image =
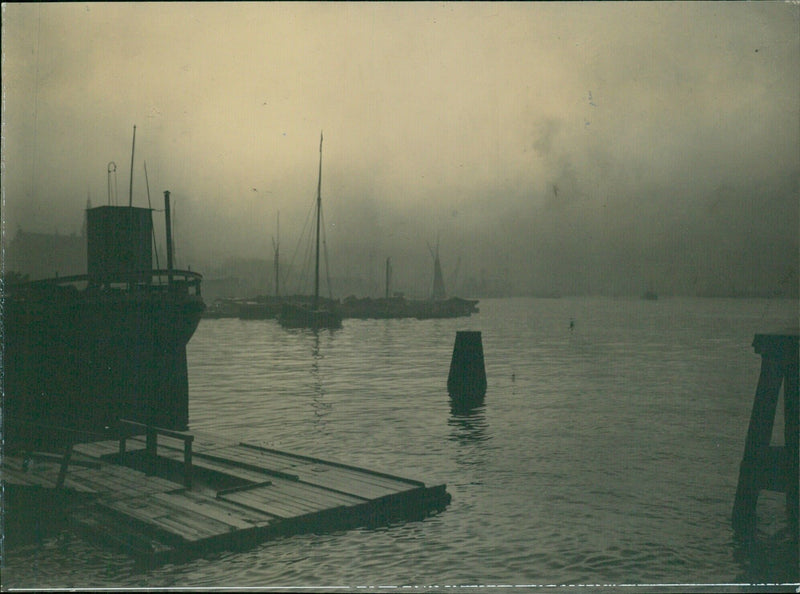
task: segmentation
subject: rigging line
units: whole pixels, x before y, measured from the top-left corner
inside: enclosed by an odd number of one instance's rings
[[[320,214],[322,221],[322,226],[323,241],[322,239],[323,246],[323,250],[325,262],[326,280],[330,299],[333,300],[332,289],[330,278],[329,266],[328,261],[328,256],[326,236],[326,227],[324,217],[324,212],[320,204]]]
[[[303,262],[299,279],[299,284],[300,292],[309,295],[313,294],[313,283],[312,266],[314,251],[313,234],[309,225],[307,240],[305,243],[305,249]]]
[[[301,276],[297,278],[291,278],[291,285],[290,283],[290,277],[292,272],[295,268],[295,264],[297,261],[298,254],[303,243],[303,239],[308,221],[308,216],[296,243],[290,259],[289,264],[286,270],[284,270],[284,287],[293,287],[295,295],[297,294],[301,280]],[[302,276],[302,268],[300,273]]]
[[[313,204],[310,210],[309,210],[303,227],[290,262],[289,270],[286,271],[284,279],[284,286],[288,286],[287,281],[288,281],[290,272],[294,269],[294,265],[301,247],[305,245],[306,251],[300,267],[298,277],[293,284],[297,293],[302,293],[304,278],[307,282],[308,273],[310,266],[311,236],[310,227],[313,213],[315,208]]]

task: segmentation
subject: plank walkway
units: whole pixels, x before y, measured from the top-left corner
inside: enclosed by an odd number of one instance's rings
[[[384,525],[396,521],[417,520],[444,509],[451,501],[444,485],[428,487],[420,481],[244,443],[237,443],[213,436],[195,436],[192,448],[192,482],[189,488],[183,483],[184,446],[181,440],[159,436],[155,466],[149,466],[144,436],[129,437],[122,458],[117,440],[75,444],[61,489],[86,495],[70,513],[75,526],[93,539],[127,552],[149,564],[178,561],[218,550],[243,548],[269,539],[306,532],[325,532],[364,526]],[[57,489],[62,460],[51,454],[6,455],[2,461],[2,479],[5,485],[21,488]]]

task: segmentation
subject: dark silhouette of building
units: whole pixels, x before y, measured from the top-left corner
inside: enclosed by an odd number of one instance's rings
[[[87,247],[85,232],[79,234],[62,235],[58,233],[51,234],[25,231],[19,228],[13,240],[6,245],[6,256],[5,269],[10,272],[15,272],[29,276],[30,280],[34,280],[58,276],[68,276],[86,273]]]

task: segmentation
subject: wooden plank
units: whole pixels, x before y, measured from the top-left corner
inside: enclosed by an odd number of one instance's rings
[[[329,465],[321,462],[310,466],[311,471],[316,473],[323,472],[331,472],[348,479],[357,480],[371,485],[383,487],[398,491],[408,490],[410,488],[425,486],[417,481],[402,480],[388,477],[380,474],[376,474],[366,470],[361,470],[335,465]]]
[[[173,534],[188,542],[196,541],[230,532],[233,526],[192,512],[169,503],[157,501],[150,496],[143,500],[135,502],[129,499],[104,502],[105,506],[120,513],[139,519],[149,525],[153,525]]]
[[[217,451],[215,455],[224,456],[229,460],[234,460],[250,467],[259,467],[270,473],[290,473],[304,481],[317,485],[366,498],[374,498],[408,490],[419,486],[419,481],[401,481],[366,472],[361,472],[347,467],[327,466],[323,463],[286,459],[279,454],[268,452],[249,452],[243,448],[231,447]]]
[[[267,480],[258,483],[254,483],[250,482],[249,483],[227,488],[218,490],[216,493],[217,497],[235,492],[239,492],[272,485],[272,480]]]
[[[247,492],[240,492],[219,496],[220,500],[243,505],[255,510],[262,510],[270,514],[283,518],[293,517],[301,512],[301,508],[297,507],[287,500],[279,500],[275,497],[270,498],[263,492],[257,492],[249,491]]]
[[[267,488],[259,488],[231,494],[222,498],[226,500],[244,504],[257,509],[271,509],[283,512],[283,517],[291,517],[338,508],[364,504],[364,500],[356,498],[344,498],[340,495],[308,485],[283,481],[276,481],[273,485]]]
[[[31,480],[25,472],[14,469],[5,468],[0,475],[0,479],[3,483],[24,486],[34,486],[37,484]]]
[[[362,468],[334,461],[330,461],[308,456],[286,452],[243,442],[241,441],[239,445],[245,448],[252,449],[266,453],[271,453],[279,455],[283,457],[301,460],[354,471],[388,479],[421,487],[425,486],[423,482],[379,471]]]
[[[292,474],[279,470],[254,465],[239,459],[233,459],[229,456],[225,456],[226,451],[221,451],[219,456],[215,454],[213,455],[205,453],[195,455],[199,459],[206,460],[220,464],[249,470],[261,473],[267,476],[282,478],[290,480],[298,480],[297,475]]]
[[[102,470],[84,469],[80,469],[69,474],[69,478],[74,481],[91,486],[97,490],[112,492],[123,491],[136,491],[137,487],[143,487],[142,481],[128,481],[121,477]]]
[[[372,476],[349,470],[332,467],[324,469],[315,466],[302,472],[297,471],[301,479],[308,482],[315,483],[320,479],[326,481],[336,481],[344,485],[362,486],[370,490],[383,490],[386,492],[401,492],[417,487],[417,485]]]
[[[300,464],[296,461],[277,458],[270,456],[262,455],[258,452],[250,451],[235,445],[215,450],[213,454],[214,458],[224,458],[237,463],[272,472],[282,472],[290,474],[294,474],[294,469]],[[212,454],[204,453],[200,456],[209,456]]]
[[[122,484],[137,491],[144,489],[147,490],[162,490],[166,491],[179,490],[184,488],[182,483],[175,482],[155,475],[148,475],[138,470],[123,466],[115,465],[108,465],[104,468],[105,474],[116,479]]]
[[[23,470],[23,464],[24,460],[22,456],[15,456],[7,455],[2,457],[0,465],[0,472],[6,469],[15,470],[22,472]]]
[[[209,501],[213,502],[214,508],[220,511],[220,513],[230,513],[254,525],[263,526],[272,522],[276,517],[264,511],[249,509],[237,504],[225,501],[221,499],[213,499],[202,494],[186,491],[180,495],[191,501],[204,505],[208,504]]]
[[[112,466],[104,470],[104,475],[113,479],[122,487],[136,491],[144,489],[153,488],[161,490],[173,490],[183,488],[182,484],[154,475],[147,475],[142,472],[122,466]]]
[[[230,502],[247,507],[254,510],[261,510],[282,519],[290,518],[306,513],[306,508],[293,502],[266,494],[262,490],[258,491],[251,491],[239,492],[220,497],[221,500]]]
[[[51,476],[42,475],[37,473],[18,473],[14,472],[13,474],[9,474],[9,478],[19,478],[20,482],[24,481],[24,483],[30,486],[37,486],[47,488],[54,488],[56,478],[54,474]]]
[[[318,475],[304,481],[304,483],[313,485],[369,500],[379,498],[401,492],[397,490],[369,485],[358,481],[350,481],[334,475],[327,476],[323,475]]]
[[[193,460],[194,464],[200,464],[204,461],[223,465],[229,469],[235,468],[272,475],[284,473],[284,469],[271,467],[262,463],[257,454],[253,455],[249,452],[240,448],[235,444],[221,444],[211,450],[204,450],[193,448]],[[163,447],[159,444],[158,455],[173,459],[178,459],[182,461],[183,451],[166,444]],[[232,473],[233,469],[226,472]],[[246,480],[253,480],[251,477]]]
[[[133,521],[136,525],[149,532],[155,534],[158,538],[171,545],[175,546],[184,545],[187,541],[183,536],[170,525],[163,525],[151,514],[147,513],[147,509],[141,509],[131,508],[125,504],[131,501],[121,501],[106,502],[102,501],[97,503],[98,507],[113,515],[117,518],[123,518],[129,522]]]
[[[74,450],[91,457],[96,458],[101,458],[106,455],[118,453],[118,440],[108,440],[106,441],[74,444]]]
[[[67,476],[65,483],[65,488],[84,493],[97,493],[97,491],[90,486],[84,484],[84,483],[73,480],[70,476]]]
[[[359,497],[340,493],[311,485],[286,481],[282,482],[276,481],[275,487],[279,492],[283,493],[290,498],[299,498],[322,503],[330,507],[348,506],[361,504],[367,500]]]
[[[302,480],[315,483],[314,477],[323,472],[331,472],[336,474],[342,484],[352,482],[367,485],[366,492],[375,492],[371,487],[378,487],[384,489],[383,494],[407,490],[414,487],[424,486],[424,483],[394,477],[381,473],[334,463],[330,463],[312,458],[302,457],[264,449],[257,449],[247,444],[241,444],[241,448],[231,448],[225,451],[231,456],[246,460],[247,462],[290,472],[297,475]],[[325,481],[330,483],[331,478]],[[363,491],[359,489],[355,492]],[[249,448],[252,452],[248,453]]]
[[[258,521],[251,521],[246,513],[235,513],[231,506],[227,506],[219,505],[217,501],[209,498],[204,500],[190,499],[181,494],[155,494],[152,498],[162,501],[167,502],[171,504],[193,512],[201,516],[207,517],[219,522],[225,523],[235,529],[244,530],[252,528],[258,524]]]
[[[342,507],[342,503],[301,488],[290,495],[286,488],[286,483],[274,485],[273,489],[269,491],[263,490],[252,490],[253,495],[255,500],[259,501],[277,503],[286,502],[286,505],[295,511],[298,516],[313,511],[318,511],[335,507]]]
[[[202,457],[202,455],[195,455],[193,458],[193,466],[197,468],[201,468],[221,473],[250,482],[263,482],[269,474],[262,472],[238,467]],[[159,449],[161,455],[170,459],[183,462],[183,452],[172,451],[162,452]]]
[[[101,470],[84,469],[68,474],[68,478],[103,493],[108,496],[131,496],[144,495],[154,492],[168,492],[182,489],[182,485],[157,477],[148,477],[131,469],[112,468]]]
[[[98,473],[87,473],[82,476],[74,474],[68,480],[79,482],[86,487],[90,488],[105,495],[112,494],[117,494],[121,492],[128,492],[128,490],[123,488],[112,478]]]
[[[5,457],[3,460],[3,466],[0,470],[0,477],[9,483],[24,486],[38,486],[48,488],[55,488],[57,479],[56,475],[57,470],[54,465],[48,464],[46,468],[40,468],[31,472],[22,469],[23,458],[17,458]],[[73,480],[68,471],[64,485],[64,488],[74,490],[80,492],[94,492],[94,490],[84,485],[79,481]]]
[[[194,460],[198,464],[203,460],[229,465],[239,464],[250,469],[257,468],[267,474],[281,476],[288,475],[315,485],[368,499],[382,497],[393,493],[405,491],[416,487],[416,482],[404,482],[373,475],[369,473],[360,473],[354,469],[331,466],[328,471],[320,472],[313,468],[324,467],[322,463],[287,459],[280,454],[272,452],[249,451],[245,448],[237,446],[218,449],[213,456],[197,453]]]
[[[74,512],[71,519],[74,526],[93,539],[99,539],[102,544],[129,553],[150,555],[156,550],[157,544],[154,540],[140,533],[131,527],[114,524],[85,511]]]

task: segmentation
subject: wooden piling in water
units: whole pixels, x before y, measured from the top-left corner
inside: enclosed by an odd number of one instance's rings
[[[472,401],[479,400],[484,397],[487,387],[481,332],[477,331],[457,331],[447,384],[448,392],[452,398],[461,401],[467,400]]]
[[[800,503],[798,496],[800,477],[798,462],[798,452],[800,445],[798,429],[800,425],[798,395],[798,332],[794,330],[786,333],[756,334],[753,343],[754,351],[763,358],[746,439],[732,515],[732,526],[738,536],[748,539],[754,538],[756,533],[756,507],[760,491],[765,490],[785,493],[787,518],[791,537],[796,547],[798,542],[798,520]],[[781,385],[784,389],[784,446],[770,446]]]

